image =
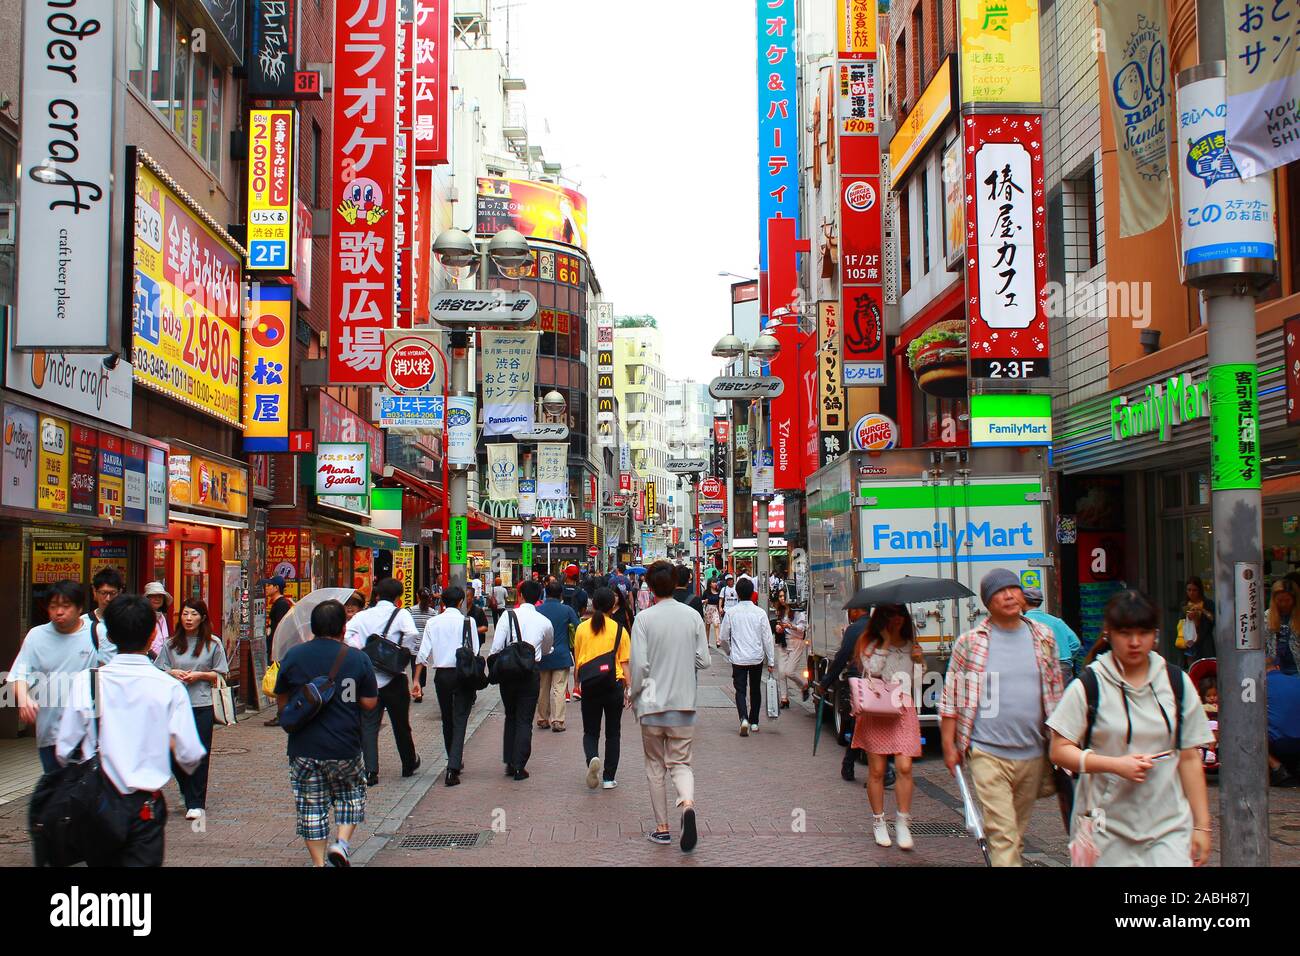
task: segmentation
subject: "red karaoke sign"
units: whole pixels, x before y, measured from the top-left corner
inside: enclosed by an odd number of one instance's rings
[[[448,162],[449,61],[450,57],[450,0],[416,0],[415,11],[415,123],[414,130],[416,162],[422,165],[434,165]]]
[[[330,325],[329,380],[335,384],[379,385],[383,380],[384,328],[391,327],[396,303],[394,228],[397,73],[397,5],[383,0],[338,0],[335,10],[335,37],[331,177],[333,181],[330,240]]]

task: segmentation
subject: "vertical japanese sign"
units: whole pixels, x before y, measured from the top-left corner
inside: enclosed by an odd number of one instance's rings
[[[312,211],[300,198],[295,201],[297,237],[297,261],[295,266],[293,283],[297,300],[306,309],[310,309],[312,302],[312,270],[313,254]]]
[[[114,52],[117,42],[115,4],[109,0],[84,0],[75,4],[31,4],[22,19],[23,76],[21,118],[20,195],[23,213],[18,218],[18,300],[13,322],[13,345],[17,348],[110,346],[106,313],[110,296],[113,145]],[[56,7],[70,7],[76,10],[56,12]],[[17,27],[11,18],[5,32]]]
[[[291,272],[296,262],[295,242],[297,231],[295,219],[296,117],[294,109],[268,109],[254,108],[249,111],[249,151],[247,192],[248,268],[249,272],[280,273]]]
[[[121,521],[124,517],[124,488],[125,466],[123,454],[123,440],[117,436],[101,432],[99,438],[99,462],[98,517],[114,521]]]
[[[797,236],[799,216],[799,193],[797,73],[797,54],[794,44],[796,32],[795,0],[757,0],[757,42],[758,116],[759,245],[760,287],[765,290],[769,264],[768,221],[778,218],[793,218]],[[768,312],[764,302],[761,312]]]
[[[393,577],[403,585],[402,606],[408,608],[413,607],[415,603],[415,546],[405,546],[393,550]]]
[[[613,448],[615,435],[614,345],[614,324],[612,303],[599,302],[594,305],[597,343],[597,423],[599,446],[603,448]]]
[[[415,167],[414,226],[415,240],[413,244],[414,298],[412,305],[412,315],[415,326],[427,325],[430,321],[429,310],[432,277],[433,207],[433,171],[427,167]]]
[[[446,414],[448,464],[455,467],[473,467],[476,463],[476,404],[473,396],[453,396],[448,399]]]
[[[539,333],[533,332],[515,332],[485,331],[480,334],[483,375],[483,420],[485,437],[531,432],[534,422],[534,390],[536,359]]]
[[[824,466],[837,459],[845,451],[847,441],[846,398],[843,388],[840,348],[841,334],[838,302],[820,302],[818,308],[819,322],[818,355],[819,373],[819,464]]]
[[[838,0],[838,97],[837,150],[839,161],[840,267],[843,386],[884,386],[886,378],[882,275],[882,200],[880,191],[879,90],[877,79],[876,4],[867,0]],[[778,456],[777,477],[780,485],[781,470]]]
[[[568,443],[539,443],[537,447],[537,494],[539,499],[548,500],[562,500],[569,498],[568,468],[567,463]]]
[[[415,81],[414,57],[415,35],[415,21],[403,19],[398,32],[397,133],[394,172],[395,183],[394,226],[394,273],[397,290],[396,326],[405,329],[413,328],[412,304],[414,293],[414,174],[413,137]]]
[[[334,183],[330,243],[330,323],[329,380],[336,384],[376,385],[382,381],[383,329],[391,326],[396,300],[393,217],[396,123],[398,22],[396,4],[379,0],[339,0],[336,6],[334,68],[331,176]]]
[[[247,91],[250,99],[288,99],[294,95],[294,80],[298,65],[300,23],[297,9],[299,0],[253,0],[251,11],[251,56],[248,66]]]
[[[72,422],[71,431],[70,476],[69,480],[70,500],[70,513],[90,517],[95,516],[97,509],[98,431]]]
[[[251,283],[249,287],[250,313],[245,337],[243,415],[245,424],[243,446],[245,451],[266,452],[288,452],[290,368],[290,331],[293,317],[293,289],[287,285]]]
[[[646,513],[653,519],[657,513],[657,508],[656,485],[654,481],[650,481],[646,482],[645,501]]]
[[[1300,159],[1300,49],[1300,4],[1293,0],[1224,0],[1227,40],[1227,138],[1238,168],[1247,176],[1256,176]]]
[[[1209,369],[1211,416],[1211,490],[1258,490],[1262,487],[1258,422],[1258,370],[1256,366],[1244,364],[1224,364]]]
[[[69,458],[70,446],[68,422],[42,414],[39,425],[40,440],[37,463],[37,509],[63,514],[69,511]]]
[[[963,117],[966,151],[966,218],[968,333],[971,378],[1023,380],[1049,377],[1049,336],[1046,303],[1047,264],[1043,152],[1041,115],[979,115]]]
[[[1042,99],[1039,39],[1039,0],[959,0],[961,100],[962,104],[975,103],[1012,104],[1031,106],[1040,104]]]
[[[415,123],[414,130],[416,162],[422,165],[435,165],[449,162],[448,140],[450,36],[451,32],[450,0],[416,0],[415,11]]]

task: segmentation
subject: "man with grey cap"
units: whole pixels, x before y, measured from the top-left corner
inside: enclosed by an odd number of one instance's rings
[[[1075,662],[1082,652],[1082,645],[1079,637],[1066,622],[1043,609],[1044,598],[1042,590],[1036,587],[1024,588],[1025,618],[1045,625],[1050,629],[1056,642],[1064,680],[1068,683],[1075,675]]]
[[[1052,771],[1047,762],[1045,722],[1058,703],[1064,688],[1055,640],[1049,627],[1023,616],[1024,594],[1018,574],[1000,567],[987,573],[980,583],[980,596],[989,614],[954,643],[939,709],[945,763],[951,773],[965,760],[984,813],[991,860],[994,866],[1020,866],[1025,831],[1045,775]]]

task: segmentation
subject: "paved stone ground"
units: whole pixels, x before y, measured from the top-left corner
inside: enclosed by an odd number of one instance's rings
[[[912,812],[919,831],[934,826],[946,836],[917,832],[914,852],[877,848],[871,839],[862,765],[855,785],[839,779],[840,749],[827,731],[813,757],[811,706],[801,710],[798,702],[755,736],[740,739],[731,698],[729,666],[715,653],[713,667],[701,675],[701,715],[694,747],[700,844],[693,855],[648,843],[643,834],[654,827],[638,728],[629,711],[622,718],[624,749],[617,790],[586,789],[580,713],[572,701],[564,735],[535,730],[529,780],[517,782],[503,776],[500,756],[502,719],[499,697],[492,687],[480,695],[473,714],[462,786],[449,789],[442,785],[441,734],[432,698],[412,709],[416,738],[424,763],[418,775],[403,781],[387,727],[381,738],[381,785],[369,794],[368,819],[354,841],[354,863],[385,866],[656,865],[981,866],[983,861],[973,840],[963,834],[957,789],[936,754],[916,763],[917,791]],[[196,833],[175,809],[181,804],[174,784],[169,785],[168,865],[302,866],[307,853],[296,835],[282,733],[255,716],[233,728],[217,728],[206,832]],[[1271,791],[1272,861],[1277,866],[1300,865],[1300,791]],[[1062,866],[1068,858],[1063,828],[1054,801],[1039,801],[1028,836],[1026,861],[1037,866]],[[25,798],[0,806],[0,867],[29,864]],[[476,834],[473,848],[410,848],[402,842],[449,833]],[[893,816],[893,794],[886,792],[887,810]],[[678,813],[669,811],[676,839]],[[1217,812],[1217,787],[1210,786]]]

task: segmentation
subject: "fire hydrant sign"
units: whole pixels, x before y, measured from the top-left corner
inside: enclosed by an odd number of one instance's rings
[[[416,332],[393,330],[386,330],[384,364],[386,385],[397,393],[428,390],[436,390],[438,369],[441,361],[430,338]]]
[[[368,495],[369,461],[369,445],[365,443],[331,443],[323,442],[318,445],[316,457],[316,495]]]

